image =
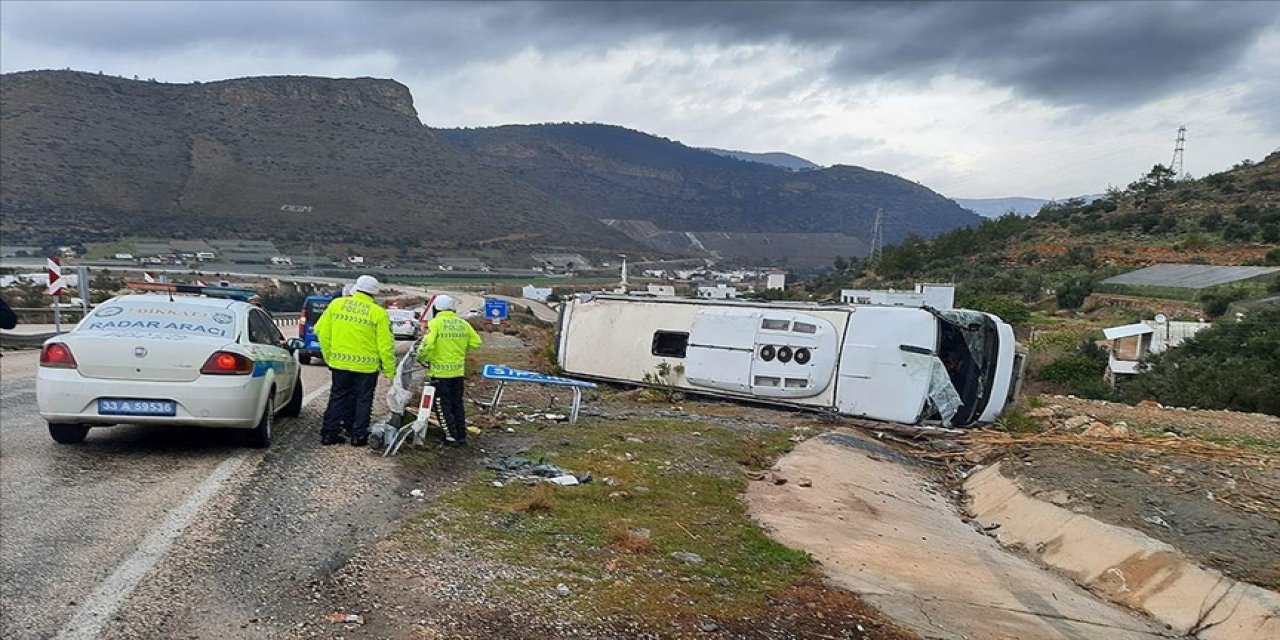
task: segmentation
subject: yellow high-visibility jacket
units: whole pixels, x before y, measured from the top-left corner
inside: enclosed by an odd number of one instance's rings
[[[466,353],[482,346],[482,340],[469,322],[457,317],[451,310],[439,311],[428,323],[428,332],[417,353],[418,362],[431,364],[430,374],[432,378],[455,378],[465,376]]]
[[[374,301],[372,297],[362,292],[357,292],[349,296],[339,298],[330,303],[314,327],[325,362],[330,368],[363,373],[381,372],[388,378],[393,377],[396,367],[394,352],[394,338],[391,331],[388,313]]]

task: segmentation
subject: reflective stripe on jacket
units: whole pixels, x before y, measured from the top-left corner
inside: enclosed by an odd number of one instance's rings
[[[396,366],[394,355],[394,338],[391,332],[389,316],[368,294],[357,292],[351,296],[339,298],[330,303],[315,325],[314,331],[320,343],[323,358],[328,366],[335,369],[364,373],[381,371],[388,377],[393,376]]]
[[[478,348],[483,344],[481,339],[469,322],[457,317],[451,310],[439,312],[428,324],[428,332],[417,353],[417,360],[431,365],[430,375],[434,378],[457,378],[465,375],[466,356],[469,351]]]

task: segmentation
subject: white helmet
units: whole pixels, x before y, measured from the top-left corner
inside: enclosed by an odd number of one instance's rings
[[[354,289],[354,284],[349,284],[344,285],[342,289],[342,296],[349,296],[353,293]]]
[[[368,275],[361,275],[356,280],[354,286],[354,290],[372,295],[377,294],[380,288],[380,283],[375,277]]]
[[[433,305],[436,310],[455,310],[455,300],[449,295],[442,294],[435,297]]]

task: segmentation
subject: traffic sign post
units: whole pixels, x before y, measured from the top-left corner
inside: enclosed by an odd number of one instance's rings
[[[484,309],[486,318],[493,324],[499,324],[508,320],[508,301],[499,299],[486,299]]]
[[[48,280],[47,293],[53,297],[54,303],[55,334],[61,334],[61,326],[60,299],[64,286],[61,268],[61,259],[57,256],[52,256],[47,259],[46,265]]]
[[[77,283],[81,301],[82,313],[81,318],[83,319],[88,313],[90,302],[90,285],[88,275],[88,266],[81,265],[77,267]]]
[[[507,382],[528,382],[549,385],[567,387],[571,389],[574,397],[569,418],[569,423],[576,423],[579,415],[582,389],[593,389],[598,386],[594,383],[511,368],[503,365],[487,364],[482,368],[481,376],[487,379],[499,381],[499,385],[488,408],[491,413],[496,413],[497,408],[501,401]]]

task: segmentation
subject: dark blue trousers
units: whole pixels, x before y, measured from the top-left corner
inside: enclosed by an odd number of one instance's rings
[[[464,378],[459,376],[454,378],[432,378],[432,384],[435,388],[435,408],[445,430],[450,435],[458,442],[465,442],[467,435],[465,420],[464,389]]]
[[[378,372],[360,373],[331,368],[331,385],[328,405],[323,417],[322,437],[333,437],[341,435],[343,424],[349,425],[352,438],[356,439],[368,436],[373,399],[378,379]]]

